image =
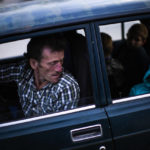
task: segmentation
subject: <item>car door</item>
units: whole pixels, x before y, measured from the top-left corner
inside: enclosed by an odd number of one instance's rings
[[[130,149],[128,150],[134,149],[138,150],[143,149],[147,150],[150,149],[150,123],[149,115],[150,109],[149,102],[149,98],[150,94],[143,96],[137,96],[130,99],[125,99],[125,101],[119,102],[114,102],[114,103],[111,107],[107,107],[106,109],[110,118],[110,121],[112,126],[113,134],[113,138],[115,142],[115,149],[119,150],[122,149],[120,150]]]
[[[103,84],[98,85],[98,81],[102,83],[102,79],[97,80],[97,76],[100,75],[102,76],[100,70],[98,73],[95,67],[100,68],[99,58],[97,54],[96,41],[93,35],[91,34],[93,29],[90,25],[86,24],[85,25],[81,25],[61,28],[52,30],[48,30],[44,32],[40,32],[28,34],[25,34],[25,37],[31,38],[38,35],[53,33],[58,32],[75,30],[84,31],[84,37],[85,35],[89,54],[90,66],[92,82],[92,88],[93,96],[88,98],[94,100],[93,103],[87,105],[83,105],[75,109],[49,114],[42,116],[27,118],[21,118],[0,123],[0,147],[5,150],[12,149],[18,150],[23,149],[38,149],[67,150],[80,150],[84,149],[101,150],[113,150],[113,145],[110,124],[107,115],[103,106],[106,104],[104,91]],[[13,38],[13,41],[18,40],[23,36],[16,36],[7,38],[1,40],[1,42],[6,40],[9,44]],[[1,64],[6,64],[2,59]],[[7,48],[7,42],[6,46]]]
[[[110,94],[113,90],[112,91],[109,81],[109,77],[106,75],[105,77],[105,69],[103,70],[104,74],[105,82],[106,86],[105,87],[109,89],[106,89],[108,103],[112,101],[112,104],[107,106],[105,108],[109,118],[112,129],[112,133],[114,142],[114,148],[117,150],[133,150],[131,149],[138,150],[146,150],[150,149],[150,116],[149,118],[150,112],[150,94],[146,94],[131,96],[130,96],[129,92],[126,96],[121,95],[112,99],[112,95]],[[111,23],[111,21],[98,22],[96,25],[96,30],[98,41],[102,40],[100,32],[104,32],[110,35],[111,35],[113,41],[114,47],[114,51],[116,50],[115,43],[119,44],[119,40],[121,41],[122,34],[125,35],[128,33],[121,33],[128,30],[132,25],[141,23],[141,19],[144,22],[149,21],[149,15],[146,16],[142,15],[137,15],[139,16],[125,18],[126,17],[114,19]],[[104,56],[103,52],[104,48],[103,45],[99,43],[100,54],[103,58]],[[112,33],[114,28],[112,27],[115,27],[115,31],[116,32]],[[121,22],[125,22],[122,27]],[[105,67],[106,69],[106,64],[103,64]],[[139,86],[142,83],[138,83]],[[123,26],[127,29],[122,28]],[[126,25],[130,25],[128,26],[126,28]],[[124,37],[125,39],[128,37]],[[105,62],[104,60],[102,63]],[[107,87],[110,86],[110,88]]]

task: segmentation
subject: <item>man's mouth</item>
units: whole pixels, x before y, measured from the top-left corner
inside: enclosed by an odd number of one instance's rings
[[[58,78],[59,78],[60,75],[53,75],[53,77]]]
[[[56,73],[58,74],[54,74],[51,76],[58,78],[61,76],[61,73]]]

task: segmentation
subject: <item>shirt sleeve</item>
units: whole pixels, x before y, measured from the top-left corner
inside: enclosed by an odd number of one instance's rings
[[[20,76],[21,69],[19,64],[14,63],[12,64],[0,65],[0,82],[5,82],[18,81]]]

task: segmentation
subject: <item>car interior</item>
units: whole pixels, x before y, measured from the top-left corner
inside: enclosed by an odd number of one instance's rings
[[[148,37],[146,42],[143,46],[146,51],[146,52],[149,58],[150,56],[150,46],[149,42],[150,38],[150,23],[149,19],[144,19],[140,20],[135,20],[131,21],[133,20],[126,22],[121,22],[120,25],[118,23],[114,24],[101,25],[100,27],[100,31],[105,33],[109,34],[112,38],[113,45],[112,58],[117,59],[118,59],[118,56],[121,45],[124,43],[127,38],[127,32],[131,26],[138,23],[142,23],[147,27],[148,31]],[[118,92],[117,96],[114,96],[113,92],[116,91],[112,88],[114,87],[111,87],[110,82],[109,84],[111,93],[111,97],[114,101],[115,100],[122,98],[129,97],[129,95],[130,89],[124,89],[120,92],[118,88],[117,92]],[[115,27],[115,31],[114,33],[112,32],[111,31],[113,27],[114,25]],[[128,80],[128,78],[125,79]],[[140,83],[143,81],[139,82]],[[105,27],[106,25],[106,29]]]

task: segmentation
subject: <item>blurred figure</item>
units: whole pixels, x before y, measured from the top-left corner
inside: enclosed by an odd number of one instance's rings
[[[127,93],[129,92],[132,86],[136,84],[141,83],[144,75],[147,70],[150,63],[150,61],[149,57],[146,52],[146,51],[143,46],[146,42],[148,34],[148,31],[145,25],[143,24],[134,24],[129,30],[127,34],[127,40],[121,44],[121,45],[118,51],[118,55],[117,57],[118,59],[122,64],[124,66],[126,79],[127,81]]]
[[[144,45],[146,42],[148,35],[148,31],[145,25],[143,24],[134,24],[129,30],[127,34],[127,44],[132,47],[134,48],[138,48],[144,46]]]
[[[112,57],[113,45],[111,36],[105,33],[101,33],[101,36],[103,47],[105,59],[106,67],[107,72],[110,86],[111,93],[111,97],[114,98],[118,98],[123,96],[124,82],[125,84],[124,75],[124,69],[122,65],[121,66],[120,62],[113,58]]]
[[[150,56],[150,41],[149,43],[150,39],[150,20],[148,19],[144,19],[140,21],[147,27],[148,31],[148,35],[146,43],[145,42],[144,47],[148,55]]]

